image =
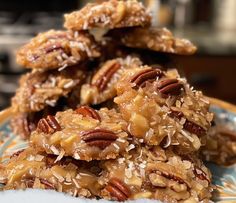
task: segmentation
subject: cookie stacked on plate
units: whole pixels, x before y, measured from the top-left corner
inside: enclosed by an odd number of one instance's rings
[[[181,78],[176,70],[166,68],[176,68],[167,60],[170,54],[180,54],[184,55],[193,54],[197,48],[187,40],[175,38],[166,28],[157,28],[151,27],[151,16],[142,4],[134,0],[123,1],[111,0],[100,4],[88,4],[80,10],[65,15],[65,30],[58,31],[52,30],[39,34],[17,52],[17,63],[32,70],[21,78],[20,85],[12,101],[12,108],[15,114],[11,121],[12,130],[23,138],[29,140],[29,148],[12,155],[11,160],[2,166],[0,180],[5,185],[3,189],[22,189],[29,188],[52,189],[75,196],[124,201],[130,199],[147,198],[160,200],[166,202],[208,202],[211,196],[211,175],[198,156],[199,149],[205,142],[213,115],[208,111],[209,103],[200,92],[193,89],[184,78]],[[95,28],[104,31],[104,35],[96,40],[91,33]]]

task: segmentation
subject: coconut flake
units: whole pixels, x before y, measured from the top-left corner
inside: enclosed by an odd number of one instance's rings
[[[58,149],[57,149],[53,144],[50,148],[52,152],[56,155],[59,155],[60,153]]]
[[[135,146],[134,144],[130,144],[126,149],[127,153],[128,152],[136,147]]]
[[[65,151],[62,149],[59,154],[55,161],[53,162],[55,163],[61,160],[65,154]]]
[[[62,67],[58,68],[58,71],[61,71],[68,67],[68,64],[64,64]]]
[[[63,86],[65,89],[70,88],[74,85],[74,81],[72,80],[70,81]]]
[[[118,151],[120,148],[115,142],[113,145]]]
[[[121,138],[118,138],[116,141],[118,142],[125,143],[125,140]]]
[[[72,180],[75,185],[79,190],[81,187],[77,181],[77,180],[73,178]]]
[[[167,140],[164,146],[162,147],[165,148],[166,148],[170,146],[171,142],[171,136],[168,132],[167,136]]]
[[[64,180],[64,178],[59,174],[52,170],[52,174],[57,178],[59,182],[63,182]]]
[[[194,142],[194,140],[186,131],[182,130],[181,129],[181,134],[187,138],[190,142]]]
[[[42,161],[44,158],[45,157],[39,154],[35,156],[34,160],[37,161]]]
[[[76,154],[75,152],[73,157],[78,160],[80,159],[80,155],[76,152]]]
[[[53,107],[55,106],[56,102],[56,100],[46,100],[45,103],[50,106]]]

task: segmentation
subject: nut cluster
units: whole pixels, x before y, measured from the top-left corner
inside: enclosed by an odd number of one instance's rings
[[[49,115],[45,118],[41,118],[43,119],[39,120],[37,128],[38,130],[44,133],[51,134],[57,131],[61,130],[61,126],[60,125],[54,116]]]

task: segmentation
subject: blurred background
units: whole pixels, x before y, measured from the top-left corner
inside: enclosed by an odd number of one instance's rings
[[[157,26],[164,26],[169,28],[176,36],[188,38],[198,46],[198,51],[196,55],[187,57],[179,56],[175,56],[175,60],[181,63],[181,71],[187,78],[192,85],[201,90],[207,95],[220,98],[236,104],[236,6],[236,0],[154,0],[143,0],[143,3],[153,12],[153,24]],[[33,36],[38,33],[50,29],[58,29],[62,28],[63,20],[63,13],[78,9],[90,1],[82,0],[50,0],[44,1],[20,0],[0,0],[0,109],[9,105],[10,98],[14,93],[18,85],[18,80],[24,70],[15,63],[14,53],[17,48],[26,42]],[[103,0],[96,0],[100,2]]]

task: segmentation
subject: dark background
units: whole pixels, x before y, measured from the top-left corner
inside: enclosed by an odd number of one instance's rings
[[[196,89],[201,89],[207,95],[225,100],[236,104],[236,93],[235,89],[236,83],[236,40],[235,36],[236,30],[236,23],[232,24],[232,19],[236,19],[236,7],[235,0],[188,0],[184,1],[180,0],[142,0],[153,12],[154,20],[154,25],[161,27],[165,26],[172,30],[176,36],[188,38],[198,46],[198,51],[196,55],[192,56],[173,56],[178,63],[181,72]],[[18,66],[15,62],[15,50],[38,33],[50,29],[61,29],[63,22],[63,14],[70,11],[78,9],[88,1],[82,0],[50,0],[46,1],[18,0],[0,0],[0,109],[7,107],[12,96],[18,86],[17,82],[20,76],[25,70]]]

